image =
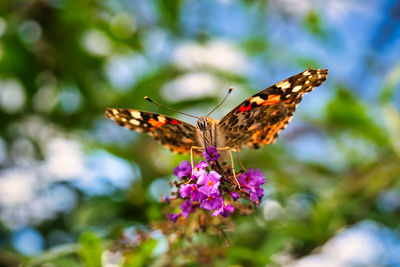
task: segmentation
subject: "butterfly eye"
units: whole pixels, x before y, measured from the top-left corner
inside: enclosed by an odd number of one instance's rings
[[[207,122],[202,119],[199,119],[197,122],[197,126],[199,130],[206,130],[207,126]]]
[[[197,128],[201,130],[201,125],[200,121],[197,121],[196,124]]]

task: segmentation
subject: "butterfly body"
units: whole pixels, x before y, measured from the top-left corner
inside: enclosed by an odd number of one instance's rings
[[[220,137],[223,136],[219,133],[218,124],[218,120],[216,120],[210,117],[200,117],[196,123],[197,133],[197,140],[198,144],[202,147],[214,146],[215,147],[223,147],[223,138]]]
[[[227,114],[219,121],[209,117],[200,117],[194,126],[185,122],[160,114],[137,110],[129,109],[110,108],[106,110],[106,116],[114,120],[119,125],[135,131],[147,133],[173,152],[189,154],[192,147],[205,147],[209,146],[220,147],[228,147],[235,150],[239,150],[244,147],[254,148],[273,143],[281,130],[285,128],[291,119],[296,108],[304,94],[311,91],[325,81],[328,71],[324,69],[308,69],[300,73],[267,88],[248,98]]]

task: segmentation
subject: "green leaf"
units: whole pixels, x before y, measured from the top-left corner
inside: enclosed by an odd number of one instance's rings
[[[349,91],[343,88],[339,88],[332,100],[326,107],[326,114],[332,131],[342,132],[349,129],[355,135],[363,137],[380,145],[387,145],[387,139],[382,127],[379,127],[369,114],[367,106],[362,103]]]
[[[183,1],[181,0],[175,1],[169,0],[166,0],[162,1],[158,1],[159,15],[162,20],[169,28],[173,30],[177,30],[179,27],[179,20],[181,8]]]
[[[81,259],[87,267],[100,267],[101,265],[101,256],[102,252],[101,247],[101,240],[95,233],[91,232],[86,232],[81,235],[80,239],[80,243],[82,247],[80,252],[79,254]]]
[[[384,79],[384,81],[382,89],[380,94],[379,99],[381,103],[387,103],[394,100],[395,95],[397,86],[400,82],[400,64],[398,64],[398,65],[391,69]]]
[[[319,14],[315,11],[310,11],[309,13],[305,15],[303,22],[304,25],[309,32],[317,36],[324,37],[325,33],[324,31],[323,22]]]
[[[151,259],[152,254],[157,244],[157,241],[153,239],[148,239],[141,244],[138,250],[125,257],[126,261],[123,266],[126,267],[136,267],[147,266],[151,266],[149,263]]]

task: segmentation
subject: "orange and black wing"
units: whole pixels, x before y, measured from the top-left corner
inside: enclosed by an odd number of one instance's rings
[[[192,146],[197,146],[196,129],[195,127],[185,122],[166,116],[154,113],[131,109],[108,108],[105,113],[105,116],[113,120],[119,125],[134,131],[146,133],[153,137],[156,140],[174,153],[185,154],[189,154]]]
[[[286,127],[292,117],[297,106],[300,102],[304,94],[310,92],[316,87],[322,84],[326,79],[328,71],[327,69],[308,69],[267,88],[247,99],[231,111],[220,120],[218,126],[219,133],[225,136],[225,141],[223,145],[239,149],[242,147],[257,148],[261,146],[273,143],[276,139],[280,131]]]

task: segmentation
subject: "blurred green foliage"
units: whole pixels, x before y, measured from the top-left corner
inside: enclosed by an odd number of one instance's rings
[[[210,265],[223,266],[279,266],[316,252],[342,230],[368,220],[391,230],[394,237],[399,235],[400,195],[400,117],[398,109],[399,57],[393,57],[375,44],[358,58],[359,65],[347,67],[357,59],[351,57],[355,50],[344,51],[353,38],[340,34],[339,17],[329,18],[329,9],[301,1],[303,9],[276,1],[216,1],[99,1],[57,0],[5,1],[0,2],[0,150],[7,155],[0,159],[0,186],[9,170],[35,176],[32,184],[26,180],[9,188],[15,189],[29,185],[37,198],[44,196],[56,185],[62,186],[74,200],[72,208],[50,212],[51,204],[62,203],[62,194],[36,209],[29,205],[33,198],[14,206],[9,194],[0,199],[0,266],[59,266],[195,266]],[[254,214],[246,216],[236,215],[232,218],[234,227],[220,230],[225,234],[205,233],[179,240],[161,235],[135,240],[141,231],[155,230],[153,223],[166,219],[157,195],[167,187],[174,166],[188,157],[171,154],[147,136],[125,131],[105,119],[103,113],[107,107],[135,108],[179,116],[142,100],[147,95],[176,109],[204,114],[214,106],[230,85],[237,87],[231,100],[225,103],[218,112],[222,114],[256,91],[308,67],[327,67],[330,71],[327,82],[305,98],[288,129],[275,144],[256,151],[243,150],[241,158],[246,166],[263,169],[268,179],[264,202]],[[71,158],[80,159],[84,166],[95,165],[89,172],[79,173],[78,181],[66,175],[72,165],[56,165],[55,169],[61,170],[60,178],[46,169],[56,154],[48,147],[59,139],[70,141],[67,146],[79,144],[80,152],[60,161],[68,163]],[[121,186],[106,173],[85,188],[78,183],[95,175],[93,170],[108,165],[94,156],[99,150],[129,169],[129,184]],[[36,229],[44,243],[40,250],[31,252],[18,245],[17,233],[25,227]],[[199,73],[203,75],[176,93],[180,79]],[[186,51],[183,60],[177,57],[179,48]],[[195,91],[199,84],[212,90]],[[201,53],[214,50],[218,51],[208,57]],[[190,48],[200,54],[191,59]],[[224,43],[223,50],[218,50],[218,42]],[[183,97],[188,90],[194,97]],[[347,70],[355,72],[346,78]],[[95,187],[102,182],[103,188]]]
[[[101,266],[101,255],[102,251],[101,246],[101,239],[95,234],[90,232],[86,232],[80,236],[80,243],[82,247],[80,252],[80,256],[84,265],[90,267],[94,267]]]

